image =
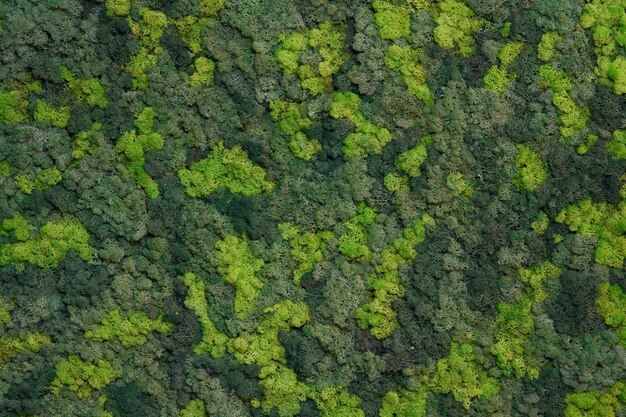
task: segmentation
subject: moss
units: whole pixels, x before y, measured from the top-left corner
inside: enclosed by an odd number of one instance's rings
[[[511,30],[512,22],[505,22],[503,25],[503,26],[500,31],[500,35],[505,38],[509,37],[511,32]]]
[[[626,131],[620,130],[615,130],[612,135],[612,141],[607,144],[607,150],[613,154],[614,154],[616,158],[621,159],[626,159]]]
[[[70,112],[68,107],[55,108],[48,105],[44,102],[38,99],[35,106],[34,119],[38,121],[42,121],[46,122],[55,127],[64,128],[66,127],[69,121],[70,117]]]
[[[591,147],[593,147],[598,140],[598,136],[594,134],[588,134],[587,137],[587,142],[579,145],[576,150],[579,155],[583,155],[587,153]],[[626,158],[626,152],[624,152],[623,157]],[[609,146],[609,151],[612,152],[610,148],[610,144]]]
[[[179,413],[179,417],[205,417],[206,415],[205,404],[203,400],[199,399],[194,399],[188,403],[186,407]]]
[[[387,392],[383,398],[381,408],[379,412],[379,417],[422,417],[426,415],[426,402],[428,394],[428,389],[423,385],[419,390],[415,391],[406,390],[402,390],[398,392],[394,391]]]
[[[205,86],[212,85],[214,81],[214,72],[215,66],[214,62],[209,59],[205,57],[198,57],[194,63],[195,68],[195,72],[191,75],[189,81],[192,86]]]
[[[73,355],[58,363],[55,368],[56,370],[56,375],[50,386],[50,390],[57,396],[65,386],[71,391],[76,393],[79,398],[85,398],[90,396],[94,390],[100,390],[120,377],[121,373],[113,367],[111,363],[103,359],[99,360],[93,364],[82,360],[77,356]]]
[[[395,174],[390,172],[385,175],[384,180],[384,185],[387,190],[391,192],[406,192],[410,191],[409,180],[406,176],[399,176]]]
[[[434,220],[425,213],[422,218],[403,230],[403,236],[397,239],[382,252],[382,262],[374,267],[376,274],[368,277],[368,286],[371,292],[371,298],[364,306],[357,308],[355,312],[358,326],[362,328],[370,328],[371,334],[378,339],[383,339],[391,335],[399,326],[395,311],[392,304],[395,299],[404,296],[406,289],[400,282],[399,271],[400,267],[411,263],[417,254],[415,246],[425,240],[426,234],[426,226],[434,226]]]
[[[34,175],[28,175],[21,173],[15,175],[16,184],[22,192],[30,195],[35,190],[45,190],[59,183],[62,179],[62,174],[56,167],[52,166],[52,167],[37,170]]]
[[[146,107],[137,117],[135,121],[135,125],[138,129],[124,133],[115,146],[116,151],[123,155],[123,159],[125,159],[128,170],[135,179],[140,187],[144,189],[148,198],[154,199],[160,195],[157,183],[146,173],[144,166],[146,153],[156,151],[162,149],[164,145],[164,140],[160,133],[152,132],[155,114],[151,107]]]
[[[484,84],[486,90],[491,90],[499,94],[501,94],[507,90],[508,90],[510,84],[516,80],[516,75],[508,73],[508,66],[519,54],[524,46],[524,44],[520,42],[510,42],[503,46],[498,55],[501,64],[492,66],[487,72],[483,80]]]
[[[37,353],[44,347],[52,343],[50,338],[40,333],[31,333],[22,338],[12,338],[8,337],[0,338],[0,370],[18,355],[27,351]]]
[[[535,221],[532,222],[531,225],[532,230],[534,231],[536,235],[543,235],[547,229],[549,225],[550,221],[548,216],[547,215],[547,214],[542,211],[538,215]]]
[[[365,413],[358,407],[361,402],[359,397],[350,393],[346,390],[340,387],[331,386],[323,389],[311,395],[317,406],[320,417],[335,417],[339,416],[344,417],[365,417]]]
[[[465,178],[463,174],[459,172],[454,172],[449,174],[446,178],[446,187],[456,196],[460,196],[471,197],[474,193],[474,189],[473,184],[471,180]]]
[[[399,155],[395,162],[395,165],[397,169],[404,172],[411,177],[419,177],[421,174],[421,166],[426,160],[428,156],[427,146],[433,142],[433,137],[429,135],[423,137],[418,145],[406,152]]]
[[[365,117],[359,108],[361,101],[358,95],[348,91],[346,92],[337,92],[333,94],[333,101],[331,105],[330,114],[333,118],[346,118],[355,125],[356,132],[350,134],[346,137],[342,151],[347,158],[366,157],[369,155],[378,155],[382,153],[382,150],[393,138],[390,132],[386,129],[373,123]]]
[[[482,21],[476,18],[474,12],[462,2],[451,0],[443,0],[438,2],[433,12],[436,26],[433,33],[435,41],[440,47],[451,49],[456,47],[460,55],[467,57],[473,53],[475,46],[475,41],[472,35],[480,30],[482,25]]]
[[[119,309],[115,309],[110,312],[102,320],[98,327],[85,333],[85,338],[101,342],[118,339],[124,347],[133,347],[140,346],[146,343],[148,334],[154,332],[158,332],[162,334],[170,334],[173,324],[165,322],[160,318],[152,320],[143,312],[132,313],[128,317],[124,317]]]
[[[367,259],[370,253],[367,230],[369,226],[374,224],[376,216],[376,212],[373,208],[369,207],[364,203],[359,203],[357,210],[357,215],[344,222],[347,232],[339,237],[339,244],[338,249],[348,260]]]
[[[291,137],[289,147],[293,154],[298,158],[309,162],[321,149],[321,145],[317,140],[308,138],[304,132],[312,126],[313,122],[309,117],[303,116],[299,106],[295,103],[289,103],[284,101],[270,102],[271,115],[273,120],[278,121],[282,131]]]
[[[180,18],[174,22],[179,34],[184,42],[186,43],[192,53],[197,54],[202,51],[202,44],[201,33],[209,19],[205,18],[199,18],[192,15],[188,15]]]
[[[516,162],[518,173],[517,177],[513,179],[513,184],[517,186],[521,191],[532,192],[538,188],[547,180],[549,175],[546,163],[541,158],[539,154],[531,148],[523,144],[517,145],[518,151]]]
[[[595,390],[577,393],[567,394],[564,399],[566,406],[564,412],[565,417],[616,417],[620,411],[626,408],[626,381],[618,381],[603,391]]]
[[[385,63],[387,67],[400,73],[407,88],[408,92],[423,102],[428,104],[432,102],[431,93],[426,82],[427,74],[420,62],[421,51],[407,46],[391,45],[387,50],[385,56]]]
[[[211,151],[210,155],[206,158],[191,165],[190,169],[181,169],[178,173],[181,183],[190,197],[202,197],[207,196],[221,188],[226,188],[231,192],[249,196],[272,191],[274,187],[273,183],[265,179],[265,171],[260,167],[255,165],[249,160],[246,152],[238,145],[232,148],[225,148],[223,142],[219,142]]]
[[[538,46],[538,58],[542,61],[547,62],[551,61],[553,57],[556,44],[562,40],[562,36],[555,32],[547,32],[542,35],[541,40]]]
[[[224,7],[226,2],[225,0],[200,0],[199,11],[202,16],[208,16],[212,17],[217,15]]]
[[[5,160],[1,160],[3,161],[0,161],[0,176],[4,177],[6,178],[11,177],[11,168],[9,162]]]
[[[615,330],[620,336],[620,343],[626,348],[626,295],[618,284],[611,285],[607,283],[602,283],[599,287],[599,292],[596,301],[599,311],[607,325]]]
[[[105,89],[97,78],[93,78],[82,80],[76,78],[67,67],[61,67],[61,76],[67,83],[67,87],[77,100],[84,102],[92,106],[96,106],[103,109],[107,107],[108,103],[106,96]]]
[[[236,318],[242,320],[246,318],[253,310],[257,299],[264,284],[256,275],[262,268],[264,264],[263,260],[255,257],[250,248],[246,236],[241,238],[233,235],[228,235],[224,239],[217,242],[215,246],[218,251],[216,254],[217,264],[217,269],[227,283],[235,287],[234,309]]]
[[[202,328],[203,333],[202,342],[194,347],[194,351],[197,355],[203,352],[207,352],[214,358],[218,358],[224,355],[227,349],[228,337],[217,329],[214,323],[210,318],[208,314],[208,304],[205,294],[205,282],[198,279],[194,273],[187,273],[181,277],[183,282],[188,288],[188,292],[184,302],[185,306],[193,311],[198,319]]]
[[[94,122],[91,126],[89,130],[80,132],[74,137],[73,142],[72,159],[79,160],[87,154],[93,154],[97,149],[97,145],[93,141],[94,135],[102,131],[102,124],[98,122]]]
[[[584,236],[597,238],[599,243],[595,253],[595,262],[616,268],[622,268],[626,254],[626,238],[623,225],[626,220],[626,204],[624,200],[615,206],[604,203],[596,203],[586,198],[577,204],[566,207],[559,213],[555,220],[559,223],[565,223],[571,231],[579,233]]]
[[[7,232],[11,232],[16,240],[20,241],[24,241],[28,240],[31,236],[31,227],[26,219],[20,214],[17,212],[13,218],[8,218],[3,220],[2,225],[2,231],[0,231],[0,235],[6,234]]]
[[[28,116],[26,110],[28,103],[23,97],[23,95],[20,91],[14,90],[15,91],[4,92],[0,92],[0,123],[21,123],[28,120]]]
[[[300,231],[294,224],[288,223],[280,223],[278,227],[281,233],[282,238],[290,241],[291,251],[291,255],[299,264],[293,274],[293,280],[296,285],[299,285],[304,274],[311,271],[314,265],[322,261],[324,252],[327,246],[328,241],[332,238],[332,233],[325,231],[312,232],[308,231],[304,232]]]
[[[410,35],[410,11],[408,8],[396,5],[386,0],[373,0],[372,5],[375,11],[374,18],[375,24],[382,39],[397,39],[402,37],[406,37]]]
[[[130,11],[131,5],[131,0],[106,0],[105,3],[106,12],[107,16],[112,17],[123,17],[128,15]]]
[[[26,262],[42,268],[53,268],[57,266],[59,261],[64,258],[68,250],[72,249],[77,251],[82,260],[88,261],[93,255],[94,251],[88,243],[89,234],[79,221],[62,219],[47,223],[32,237],[24,241],[4,245],[0,247],[0,265],[13,264],[19,270],[23,270]]]
[[[140,47],[137,55],[133,56],[125,68],[133,77],[133,88],[138,89],[145,89],[149,86],[146,71],[157,63],[158,58],[164,50],[160,43],[161,36],[162,37],[169,22],[165,14],[145,8],[139,8],[139,14],[142,20],[135,22],[129,19],[129,24],[132,34],[139,39]]]

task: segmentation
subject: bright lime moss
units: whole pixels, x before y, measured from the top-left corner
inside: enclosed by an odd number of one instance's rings
[[[128,15],[130,11],[131,4],[131,0],[106,0],[105,3],[106,12],[107,16],[112,17],[123,17]]]
[[[339,387],[328,387],[310,395],[316,403],[320,417],[365,417],[364,411],[358,407],[361,402],[360,398]]]
[[[520,143],[517,147],[518,151],[516,159],[516,166],[519,174],[513,180],[513,184],[517,186],[521,191],[532,192],[539,188],[549,177],[547,165],[541,158],[537,152],[528,146]]]
[[[203,400],[199,399],[194,399],[188,403],[186,407],[179,413],[179,417],[205,417],[206,413],[205,404]]]
[[[16,184],[21,191],[26,194],[31,194],[33,190],[45,190],[59,183],[62,179],[62,173],[54,166],[51,167],[37,170],[34,175],[28,175],[21,173],[15,175]]]
[[[68,250],[72,249],[77,251],[82,260],[88,261],[93,255],[94,251],[89,244],[89,234],[79,221],[62,219],[48,222],[33,236],[26,240],[2,245],[0,249],[0,265],[12,264],[19,270],[23,270],[26,262],[42,268],[53,268],[57,266],[59,261],[65,257]]]
[[[90,396],[94,390],[99,390],[104,388],[119,377],[121,373],[113,367],[111,363],[104,359],[100,359],[94,364],[83,361],[77,356],[73,355],[63,360],[56,365],[56,376],[50,386],[50,390],[57,396],[65,386],[71,391],[76,393],[79,398],[85,398]]]
[[[429,135],[423,137],[418,145],[406,152],[399,155],[395,162],[395,165],[397,169],[404,172],[411,177],[417,177],[421,175],[421,165],[424,163],[428,156],[427,146],[433,142],[433,137]]]
[[[533,304],[545,301],[546,294],[543,288],[543,281],[548,278],[557,278],[561,272],[559,268],[547,261],[530,268],[518,270],[518,274],[527,287],[525,293],[517,303],[499,303],[496,319],[497,330],[496,335],[496,343],[491,347],[490,351],[496,358],[499,367],[505,376],[513,376],[517,378],[527,378],[536,379],[539,375],[539,368],[533,364],[532,357],[526,350],[525,346],[534,330],[534,320],[532,310]]]
[[[460,55],[467,57],[474,52],[475,44],[473,34],[479,31],[482,25],[482,21],[476,17],[473,11],[463,3],[455,0],[443,0],[438,2],[431,12],[433,14],[436,26],[433,33],[435,41],[440,47],[451,49],[456,47]]]
[[[36,353],[40,351],[43,347],[52,343],[50,338],[40,333],[31,333],[22,338],[0,338],[0,370],[12,360],[16,356],[27,351]]]
[[[426,234],[426,226],[435,226],[434,220],[429,215],[425,214],[412,225],[403,230],[403,236],[397,239],[382,252],[382,263],[375,266],[376,274],[369,277],[368,286],[371,291],[371,299],[363,306],[356,309],[355,313],[359,327],[364,328],[370,327],[371,334],[378,339],[383,339],[391,335],[399,326],[396,313],[392,305],[394,300],[405,295],[406,288],[400,283],[399,268],[404,265],[410,264],[417,254],[415,246],[425,240]]]
[[[307,138],[305,131],[311,127],[314,122],[308,117],[302,115],[299,104],[282,101],[270,102],[271,115],[272,119],[278,122],[282,131],[291,137],[289,147],[293,154],[298,158],[307,161],[311,160],[321,149],[321,145],[317,140]]]
[[[190,77],[189,81],[192,86],[205,86],[212,85],[214,81],[214,75],[215,63],[211,60],[205,57],[198,57],[194,63],[195,71]]]
[[[626,130],[615,130],[612,135],[612,141],[607,144],[607,150],[615,155],[616,158],[622,159],[626,159]]]
[[[66,127],[69,121],[70,117],[70,111],[68,107],[55,108],[46,104],[46,103],[38,99],[35,106],[34,115],[34,119],[38,121],[42,121],[46,122],[55,127],[64,128]]]
[[[599,287],[599,293],[596,302],[599,311],[607,325],[615,330],[620,335],[621,339],[620,343],[626,348],[626,295],[618,284],[611,285],[607,283],[602,283]]]
[[[626,59],[623,54],[623,48],[626,44],[626,28],[624,24],[624,3],[619,0],[593,0],[587,2],[581,15],[580,24],[583,28],[592,30],[594,44],[597,61],[595,72],[601,83],[611,87],[616,94],[626,94]]]
[[[127,167],[131,174],[135,179],[140,187],[144,189],[149,198],[154,199],[160,195],[157,183],[149,176],[144,167],[146,153],[156,151],[162,149],[164,145],[164,138],[157,132],[153,132],[154,117],[155,115],[154,110],[150,107],[146,107],[137,117],[134,123],[137,129],[124,133],[117,143],[115,148],[117,152],[123,154],[127,163]]]
[[[125,317],[118,308],[108,313],[102,320],[98,327],[85,333],[85,338],[101,342],[117,339],[126,347],[130,347],[141,346],[147,342],[147,335],[153,332],[158,332],[162,334],[170,334],[173,324],[165,322],[160,318],[156,319],[150,319],[145,312],[136,312]]]
[[[550,220],[546,213],[542,211],[538,215],[535,221],[532,222],[531,225],[532,230],[538,235],[543,235],[549,226]]]
[[[592,147],[593,147],[598,140],[598,136],[594,134],[588,134],[587,137],[587,142],[585,143],[579,144],[576,150],[579,155],[583,155],[587,153],[590,149]],[[626,158],[626,152],[621,155],[616,154],[616,156]],[[610,144],[609,147],[609,151],[616,153],[610,148]],[[615,131],[614,133],[614,139],[615,137]]]
[[[428,103],[432,102],[430,89],[426,83],[427,74],[420,62],[420,58],[422,51],[407,46],[391,45],[387,50],[384,58],[386,66],[391,69],[398,72],[402,77],[404,82],[408,89],[408,92],[423,102]]]
[[[383,179],[383,183],[386,189],[391,192],[406,192],[410,191],[409,179],[405,176],[399,176],[392,172],[388,172]]]
[[[453,341],[450,346],[450,351],[448,356],[439,360],[427,370],[422,378],[432,392],[439,394],[451,394],[455,400],[461,402],[465,409],[469,410],[472,401],[476,398],[483,397],[487,398],[499,393],[500,385],[497,379],[490,377],[487,373],[476,361],[472,345],[468,343],[459,344]]]
[[[332,237],[332,233],[327,231],[309,232],[311,231],[301,232],[293,223],[286,222],[278,225],[283,239],[290,241],[291,251],[291,255],[299,264],[293,274],[293,280],[296,285],[299,285],[304,274],[305,274],[313,269],[314,264],[321,262],[328,242]]]
[[[268,314],[261,322],[253,335],[234,338],[228,349],[240,363],[249,364],[256,364],[259,368],[260,384],[264,392],[264,399],[258,403],[264,413],[269,414],[275,407],[281,417],[297,416],[300,412],[300,405],[312,391],[303,383],[298,381],[296,373],[286,365],[285,350],[279,339],[279,333],[295,327],[301,327],[310,320],[309,308],[305,303],[286,300],[263,311]]]
[[[224,0],[201,0],[200,2],[199,11],[201,15],[206,16],[216,16],[224,8],[226,1]]]
[[[342,64],[347,60],[348,56],[344,49],[344,36],[342,28],[338,28],[329,22],[323,22],[318,27],[305,32],[295,32],[279,37],[279,45],[275,53],[276,60],[285,73],[290,74],[297,73],[301,81],[301,87],[308,90],[314,95],[332,91],[333,85],[333,74],[339,71]],[[302,62],[300,59],[303,52],[310,48],[318,49],[320,60],[317,66]]]
[[[375,0],[371,3],[374,10],[375,10],[374,17],[375,24],[382,39],[394,39],[410,36],[410,10],[406,7],[397,5],[385,0]]]
[[[22,123],[29,120],[29,116],[27,111],[28,103],[28,93],[42,93],[41,85],[39,81],[33,81],[29,83],[16,85],[12,85],[12,89],[7,90],[6,86],[0,89],[0,123]]]
[[[344,222],[347,232],[339,237],[339,251],[350,260],[365,259],[369,257],[370,253],[367,230],[369,226],[374,224],[376,216],[376,212],[374,208],[369,207],[364,203],[359,203],[357,210],[357,215]]]
[[[246,152],[238,144],[232,148],[225,148],[221,140],[212,150],[208,157],[191,165],[190,169],[180,169],[178,173],[181,183],[190,197],[202,197],[207,196],[222,188],[228,189],[231,193],[236,193],[249,196],[272,191],[274,187],[273,183],[265,179],[265,171],[260,167],[255,165],[249,160]]]
[[[543,34],[540,42],[538,46],[538,57],[541,61],[546,62],[551,61],[553,57],[556,44],[562,40],[562,36],[555,32],[548,32]]]
[[[23,215],[16,213],[14,217],[10,218],[4,219],[1,226],[0,235],[12,234],[15,239],[22,242],[28,240],[31,235],[31,227],[26,219],[21,216]]]
[[[333,101],[331,105],[330,114],[333,118],[345,118],[354,124],[356,132],[349,134],[344,141],[343,152],[347,158],[364,157],[371,155],[377,155],[381,154],[383,149],[393,138],[390,132],[386,129],[375,124],[366,118],[359,108],[361,101],[360,96],[348,91],[346,92],[337,92],[333,94]]]
[[[586,127],[590,114],[589,108],[585,107],[579,107],[572,98],[569,93],[573,87],[573,83],[566,73],[561,70],[557,70],[551,64],[545,64],[540,66],[540,79],[542,85],[552,90],[552,102],[555,106],[559,114],[560,133],[563,142],[567,142],[573,136],[583,131]]]
[[[203,335],[202,342],[194,347],[194,351],[197,355],[203,352],[208,352],[212,357],[217,358],[221,357],[226,351],[228,341],[228,337],[217,329],[214,323],[210,318],[208,314],[208,303],[205,294],[205,282],[197,278],[195,274],[191,273],[187,273],[181,277],[183,282],[188,288],[188,292],[184,302],[185,306],[194,312],[199,321],[203,331]]]
[[[229,235],[217,242],[215,246],[218,251],[216,254],[217,264],[217,269],[227,283],[235,287],[234,309],[236,318],[242,320],[246,318],[254,309],[256,300],[260,293],[263,283],[256,275],[262,268],[264,264],[263,260],[255,257],[250,248],[246,236],[240,237]]]
[[[102,124],[98,122],[94,122],[91,126],[89,130],[80,132],[74,137],[73,144],[72,159],[79,160],[87,154],[93,154],[97,149],[97,145],[93,141],[95,135],[100,132],[102,128]]]
[[[626,408],[626,381],[620,381],[603,391],[598,390],[569,394],[564,399],[566,405],[564,413],[566,417],[616,417],[618,412]]]
[[[576,204],[563,209],[556,218],[557,223],[565,223],[571,230],[585,236],[598,238],[598,246],[595,253],[595,262],[616,268],[622,268],[626,254],[626,236],[624,236],[624,225],[626,221],[626,202],[622,201],[616,206],[601,202],[597,203],[588,198]]]
[[[197,54],[202,51],[202,44],[201,33],[203,28],[209,20],[208,18],[199,18],[192,15],[182,17],[174,22],[179,34],[184,42],[186,43],[192,53]]]
[[[84,80],[77,79],[68,68],[63,66],[61,69],[61,76],[67,83],[67,87],[77,100],[85,102],[91,106],[96,106],[103,109],[107,107],[108,103],[106,96],[105,89],[97,78],[92,78]]]
[[[446,186],[456,197],[460,196],[471,197],[474,193],[474,189],[473,182],[469,179],[465,178],[463,174],[459,172],[454,172],[449,174],[446,178]]]
[[[507,67],[520,53],[524,45],[522,42],[510,42],[503,46],[499,53],[498,57],[501,64],[492,66],[487,72],[483,80],[484,82],[485,89],[501,94],[506,91],[509,87],[516,79],[516,74],[509,74]]]
[[[379,417],[422,417],[426,415],[426,400],[428,395],[428,391],[426,387],[422,386],[419,391],[402,390],[398,392],[394,391],[387,392],[383,398],[381,408],[379,412]]]
[[[169,22],[165,14],[145,8],[140,8],[139,13],[141,17],[140,21],[136,22],[129,19],[129,23],[132,34],[139,39],[140,47],[137,55],[133,56],[125,68],[133,77],[133,88],[138,89],[146,89],[148,86],[148,79],[146,71],[157,63],[159,57],[164,50],[161,45],[160,40]]]

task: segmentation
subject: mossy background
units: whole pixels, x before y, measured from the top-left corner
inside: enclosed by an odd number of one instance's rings
[[[625,97],[624,4],[614,0],[443,1],[366,0],[1,0],[0,5],[0,416],[305,416],[309,417],[622,416],[626,409],[626,278]]]

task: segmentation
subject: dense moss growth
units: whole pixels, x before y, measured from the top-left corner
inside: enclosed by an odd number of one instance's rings
[[[104,317],[98,327],[85,333],[85,338],[102,342],[117,339],[126,347],[130,347],[139,346],[144,344],[148,341],[147,334],[154,332],[158,332],[164,334],[170,334],[173,324],[165,322],[160,319],[152,320],[143,312],[136,312],[124,317],[118,308],[112,311]]]

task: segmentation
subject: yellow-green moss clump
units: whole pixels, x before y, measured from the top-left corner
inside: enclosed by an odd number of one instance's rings
[[[34,115],[34,119],[38,121],[42,121],[46,122],[55,127],[63,128],[67,127],[70,117],[70,111],[68,107],[62,107],[56,108],[51,106],[47,104],[41,100],[37,100],[35,107]]]
[[[255,165],[249,160],[246,152],[238,144],[232,148],[225,148],[221,140],[212,150],[208,157],[191,165],[190,169],[181,169],[178,173],[181,183],[190,197],[205,197],[220,189],[225,188],[231,192],[249,196],[272,191],[274,187],[273,183],[265,179],[265,171],[260,167]]]
[[[67,87],[77,100],[84,102],[92,106],[96,106],[103,109],[107,107],[108,102],[104,88],[96,77],[84,80],[77,79],[68,68],[63,66],[61,69],[61,76],[67,83]]]
[[[616,417],[620,411],[626,408],[626,381],[619,381],[604,390],[595,390],[571,394],[567,394],[564,400],[566,405],[564,413],[565,417]]]
[[[179,412],[179,417],[206,417],[206,410],[204,401],[200,399],[194,399],[188,403],[186,407]]]
[[[427,74],[420,62],[421,50],[415,49],[407,45],[402,46],[398,45],[391,45],[387,50],[385,56],[385,63],[387,67],[397,72],[401,75],[409,93],[425,103],[432,103],[431,93],[426,82]]]
[[[147,342],[147,335],[153,332],[158,332],[162,334],[170,334],[173,324],[165,322],[160,318],[156,319],[150,319],[145,312],[136,312],[129,315],[123,315],[119,309],[115,309],[108,313],[102,320],[99,326],[85,333],[85,338],[102,342],[117,339],[126,347],[130,347],[141,346]]]
[[[328,242],[332,237],[332,233],[325,231],[312,232],[310,231],[303,232],[291,223],[287,222],[279,224],[279,229],[283,239],[290,241],[291,250],[291,254],[294,259],[299,264],[293,274],[293,280],[296,285],[299,285],[304,274],[305,274],[313,269],[314,264],[321,262]]]
[[[263,286],[263,282],[257,277],[257,273],[261,270],[264,264],[263,260],[255,257],[250,248],[246,236],[240,237],[232,235],[228,235],[224,239],[217,242],[215,246],[218,251],[216,254],[217,264],[217,269],[227,283],[235,287],[234,311],[237,319],[245,319],[253,310],[257,299]]]
[[[94,363],[85,362],[77,356],[73,355],[63,360],[56,365],[56,376],[50,386],[50,390],[57,396],[65,386],[71,391],[76,393],[79,398],[85,398],[91,396],[93,391],[102,389],[118,378],[121,374],[110,362],[104,359],[100,359]]]
[[[30,333],[22,338],[14,337],[16,338],[6,337],[0,338],[0,370],[19,354],[26,352],[31,352],[38,353],[43,347],[52,343],[52,340],[48,337],[40,333]]]
[[[562,36],[555,32],[548,32],[543,34],[540,42],[538,46],[538,58],[542,61],[547,62],[551,61],[554,55],[554,51],[556,44],[562,40]]]
[[[390,132],[383,127],[379,126],[368,120],[359,108],[361,101],[360,96],[348,91],[346,92],[337,92],[333,94],[333,101],[331,105],[330,114],[333,118],[345,118],[354,124],[356,132],[349,134],[344,141],[343,152],[347,158],[364,157],[371,155],[377,155],[381,154],[383,149],[393,138]]]
[[[307,138],[305,131],[312,126],[313,122],[309,117],[303,115],[298,104],[281,101],[270,103],[271,115],[272,119],[278,122],[282,131],[291,137],[289,147],[293,154],[298,158],[309,162],[321,149],[321,145],[317,140]]]
[[[214,81],[214,75],[215,63],[211,60],[205,57],[197,57],[194,63],[195,71],[190,77],[189,81],[192,86],[205,86],[212,85]]]
[[[364,203],[360,203],[357,208],[357,215],[344,222],[347,232],[339,237],[339,251],[350,260],[365,259],[369,258],[370,254],[368,239],[368,227],[374,224],[376,216],[376,212],[374,208],[368,206]]]
[[[160,194],[157,183],[149,176],[144,167],[146,153],[160,150],[164,145],[164,138],[157,132],[153,132],[154,117],[155,115],[154,110],[150,107],[146,107],[138,116],[134,123],[137,129],[126,133],[120,138],[115,147],[116,151],[124,155],[128,169],[137,182],[139,186],[145,190],[147,196],[152,199],[157,198]]]
[[[371,5],[375,11],[374,16],[374,22],[382,39],[397,39],[402,37],[406,37],[410,35],[410,9],[405,6],[401,6],[385,0],[374,0]]]
[[[381,408],[379,412],[379,417],[424,417],[426,414],[426,404],[428,393],[428,389],[423,385],[418,391],[404,390],[387,392],[383,398]]]
[[[138,89],[146,89],[148,86],[148,79],[146,71],[157,63],[159,57],[164,50],[160,42],[162,36],[169,23],[167,16],[163,13],[145,8],[140,8],[139,13],[141,20],[136,22],[129,19],[129,23],[132,35],[139,39],[140,48],[137,54],[133,56],[125,68],[133,77],[133,88]]]
[[[473,53],[475,48],[475,41],[472,35],[479,31],[482,26],[482,21],[475,17],[475,13],[468,6],[461,2],[453,0],[444,0],[436,3],[431,12],[433,15],[436,25],[433,33],[435,42],[441,47],[451,49],[456,47],[460,56],[467,57]]]
[[[106,12],[107,16],[112,17],[123,17],[128,15],[130,11],[131,5],[131,0],[106,0],[105,3]]]
[[[28,97],[30,93],[42,93],[41,85],[39,81],[33,81],[25,84],[13,84],[11,90],[5,86],[0,89],[0,123],[20,123],[27,122],[30,118],[28,111]]]
[[[598,309],[606,324],[617,332],[621,338],[620,343],[626,348],[626,295],[618,284],[611,285],[607,283],[602,283],[599,287],[599,293],[596,302]]]
[[[516,74],[508,74],[508,66],[519,54],[524,46],[523,42],[508,42],[500,51],[498,57],[501,64],[492,66],[487,72],[483,80],[484,84],[486,90],[491,90],[499,94],[503,94],[516,79]]]
[[[513,184],[517,186],[521,191],[532,192],[538,188],[547,180],[549,175],[548,173],[547,164],[543,161],[538,153],[527,145],[521,144],[517,146],[518,152],[516,160],[516,166],[519,174],[513,179]]]

